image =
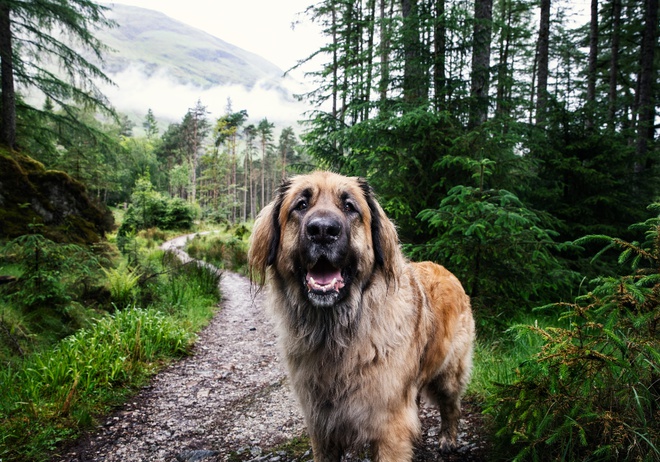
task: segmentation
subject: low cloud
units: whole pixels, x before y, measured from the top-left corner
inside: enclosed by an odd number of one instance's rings
[[[239,85],[231,85],[202,88],[189,84],[182,84],[169,77],[164,70],[148,76],[144,69],[137,66],[132,66],[121,72],[110,76],[116,85],[102,88],[103,92],[119,112],[141,117],[151,109],[157,118],[171,123],[181,121],[189,109],[195,106],[199,99],[207,108],[211,122],[226,113],[228,98],[231,98],[232,111],[247,110],[250,122],[255,123],[265,117],[279,127],[294,126],[304,117],[304,112],[313,109],[310,105],[296,100],[292,95],[305,92],[304,85],[290,77],[285,77],[277,81],[259,81],[251,90]]]

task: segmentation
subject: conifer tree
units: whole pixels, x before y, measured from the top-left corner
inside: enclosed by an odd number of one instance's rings
[[[98,27],[112,25],[103,15],[107,8],[91,0],[35,0],[31,1],[1,0],[0,5],[0,47],[2,94],[0,113],[0,143],[12,148],[17,146],[17,109],[40,112],[26,103],[17,104],[16,88],[35,88],[63,109],[63,114],[57,114],[59,118],[74,126],[81,126],[72,107],[77,104],[99,108],[113,114],[112,109],[94,81],[110,82],[107,76],[90,60],[85,57],[84,52],[92,52],[93,59],[100,60],[105,47],[93,36],[93,30]],[[64,77],[53,73],[46,64],[54,60],[64,72]]]

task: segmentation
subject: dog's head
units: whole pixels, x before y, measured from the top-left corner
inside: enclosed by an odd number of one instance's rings
[[[287,283],[297,284],[312,305],[319,307],[329,307],[348,297],[353,285],[366,285],[374,271],[382,270],[390,277],[396,277],[394,267],[398,254],[398,237],[394,226],[384,213],[374,196],[372,189],[364,180],[347,177],[327,172],[316,172],[309,175],[297,176],[281,185],[274,200],[262,210],[254,226],[248,258],[253,278],[263,283],[268,269]]]

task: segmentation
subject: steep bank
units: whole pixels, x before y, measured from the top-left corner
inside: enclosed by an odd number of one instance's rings
[[[93,201],[84,185],[63,172],[44,169],[43,165],[26,155],[0,149],[0,238],[13,238],[24,234],[39,233],[54,241],[82,244],[97,243],[114,225],[114,220],[110,211],[104,206]]]

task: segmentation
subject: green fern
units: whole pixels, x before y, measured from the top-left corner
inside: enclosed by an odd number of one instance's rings
[[[534,332],[545,341],[541,351],[534,359],[521,365],[519,379],[511,385],[502,386],[491,398],[486,411],[493,416],[496,429],[496,446],[506,458],[516,460],[608,461],[613,460],[660,461],[660,450],[655,442],[660,440],[660,343],[660,248],[657,244],[660,233],[660,223],[655,218],[633,228],[644,233],[646,238],[643,243],[629,242],[605,236],[588,236],[579,240],[575,244],[601,242],[607,250],[617,248],[620,252],[619,262],[629,265],[631,274],[618,277],[601,277],[592,281],[593,290],[570,303],[555,304],[555,308],[563,308],[562,319],[569,321],[569,328],[539,328],[535,326],[515,326],[520,332]]]

